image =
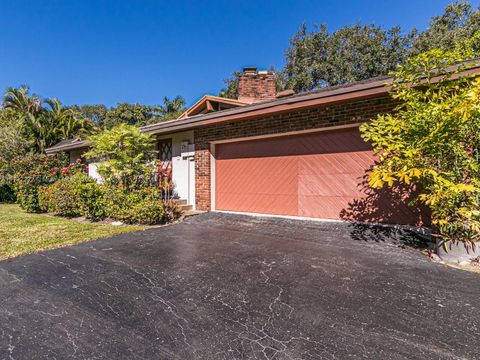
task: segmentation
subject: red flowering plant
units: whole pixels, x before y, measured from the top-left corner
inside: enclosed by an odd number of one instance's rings
[[[77,159],[76,163],[71,163],[67,166],[63,167],[61,171],[61,175],[64,177],[68,177],[77,174],[88,174],[88,169],[87,165],[83,163],[81,159]]]
[[[29,212],[37,212],[41,211],[38,201],[38,193],[39,187],[53,183],[63,178],[69,177],[75,174],[83,173],[87,174],[87,167],[79,158],[74,164],[67,165],[67,160],[65,154],[59,154],[52,156],[36,155],[15,161],[13,164],[15,171],[14,186],[17,197],[17,201],[23,209]]]

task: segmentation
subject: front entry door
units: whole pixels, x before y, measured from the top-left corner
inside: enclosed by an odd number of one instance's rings
[[[172,194],[173,187],[172,178],[172,139],[163,139],[158,142],[159,159],[158,170],[158,177],[160,186],[167,196]]]

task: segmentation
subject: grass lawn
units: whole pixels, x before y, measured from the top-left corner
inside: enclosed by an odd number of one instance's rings
[[[109,236],[143,229],[142,227],[136,226],[114,226],[84,222],[84,223],[74,221],[40,214],[27,214],[16,205],[6,204],[0,204],[0,259],[4,259],[22,254],[32,253],[43,250],[75,244],[86,241]]]

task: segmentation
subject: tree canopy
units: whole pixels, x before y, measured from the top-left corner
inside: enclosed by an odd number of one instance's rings
[[[427,29],[422,32],[415,29],[404,31],[398,26],[387,29],[371,24],[358,23],[342,27],[331,33],[325,24],[315,25],[311,31],[305,23],[291,39],[289,46],[285,52],[285,66],[277,74],[278,79],[277,88],[281,89],[288,88],[299,92],[312,90],[323,87],[343,84],[389,74],[411,57],[432,49],[452,50],[459,42],[471,39],[480,27],[480,9],[474,9],[469,1],[461,0],[447,4],[443,14],[432,18]],[[220,97],[237,98],[237,76],[241,73],[235,72],[225,81],[225,86],[220,92]],[[480,42],[477,38],[476,46],[470,47],[475,51],[473,56],[480,56]]]
[[[433,49],[440,49],[449,50],[454,49],[457,44],[473,37],[476,32],[480,29],[480,9],[474,10],[469,1],[456,1],[447,5],[443,14],[432,18],[428,27],[425,31],[420,33],[416,36],[410,53],[414,55]]]
[[[73,109],[64,107],[58,99],[42,99],[35,95],[31,95],[28,87],[24,86],[17,88],[8,88],[4,95],[2,112],[9,111],[9,118],[15,117],[22,125],[22,133],[25,138],[33,143],[35,151],[43,153],[46,148],[53,145],[59,141],[91,133],[96,131],[94,124],[89,120]]]
[[[397,65],[403,62],[407,55],[407,51],[412,39],[412,35],[403,35],[400,28],[396,27],[386,30],[373,25],[362,25],[358,23],[352,26],[346,26],[332,33],[328,32],[326,25],[317,26],[313,31],[308,31],[307,26],[304,24],[291,40],[290,45],[286,52],[286,63],[284,71],[288,87],[296,91],[303,91],[328,86],[337,85],[387,74],[395,69]]]
[[[84,117],[89,119],[97,126],[103,129],[109,129],[122,123],[138,126],[142,126],[165,121],[177,118],[185,109],[185,101],[182,96],[177,96],[171,100],[167,97],[164,97],[162,104],[153,106],[140,104],[120,103],[113,107],[108,108],[104,105],[76,105],[69,107],[79,113]]]

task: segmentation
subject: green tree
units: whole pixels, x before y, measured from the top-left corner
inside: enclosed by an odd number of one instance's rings
[[[0,185],[3,184],[12,185],[14,170],[12,166],[12,162],[23,157],[30,152],[32,142],[24,136],[24,125],[22,119],[15,115],[15,111],[10,109],[0,110]]]
[[[186,103],[183,97],[177,96],[171,101],[168,97],[164,97],[163,103],[160,107],[161,111],[161,120],[166,121],[178,118],[185,110],[185,105]]]
[[[3,104],[3,108],[13,110],[17,116],[23,120],[28,133],[29,138],[33,139],[37,149],[40,152],[44,152],[46,147],[53,144],[58,140],[55,126],[52,122],[52,118],[48,115],[43,107],[43,101],[37,96],[29,94],[29,88],[25,86],[17,88],[8,88],[4,95]]]
[[[374,188],[400,185],[416,189],[419,193],[418,200],[431,208],[433,223],[443,238],[470,242],[480,240],[480,79],[469,76],[461,76],[455,79],[468,64],[463,61],[472,57],[472,50],[460,45],[460,50],[448,50],[434,49],[410,59],[395,73],[392,97],[400,103],[393,113],[379,116],[370,123],[361,126],[362,137],[372,144],[380,159],[369,176],[369,184]]]
[[[76,136],[85,136],[97,131],[91,120],[85,117],[80,113],[71,108],[65,108],[58,99],[54,98],[52,99],[47,99],[44,101],[45,107],[45,116],[50,117],[50,122],[56,131],[56,137],[62,139],[69,139]]]
[[[106,106],[102,104],[96,104],[94,105],[74,105],[69,107],[80,114],[84,118],[88,119],[96,126],[102,128],[105,120],[106,116],[108,110]]]
[[[43,100],[39,97],[35,95],[30,95],[28,87],[23,86],[18,88],[8,88],[3,99],[3,110],[9,110],[9,118],[16,117],[22,124],[22,135],[28,141],[32,142],[37,152],[43,153],[47,147],[51,146],[59,141],[77,136],[82,136],[95,131],[95,128],[90,120],[83,117],[77,112],[70,108],[63,107],[61,103],[58,99],[47,99]]]
[[[129,125],[142,126],[158,122],[159,123],[162,109],[158,107],[143,105],[139,104],[119,103],[116,107],[112,108],[107,111],[104,123],[104,128],[110,129],[117,125],[124,123]]]
[[[386,30],[374,25],[362,25],[358,23],[352,26],[346,26],[332,33],[328,32],[326,25],[315,26],[314,31],[308,31],[307,26],[304,24],[291,40],[290,45],[286,52],[286,63],[284,71],[286,78],[286,86],[297,91],[306,91],[321,87],[338,85],[388,74],[404,61],[407,55],[407,51],[412,41],[413,34],[403,35],[400,28],[396,27]]]
[[[88,139],[91,143],[90,149],[85,155],[86,158],[99,163],[98,171],[106,185],[115,186],[121,185],[123,189],[130,189],[144,185],[150,181],[155,169],[154,161],[156,152],[154,146],[155,140],[149,134],[143,133],[136,127],[122,122],[111,129],[90,137]]]
[[[475,11],[469,1],[456,1],[447,5],[443,14],[432,18],[428,28],[417,36],[413,43],[411,54],[415,55],[433,49],[439,49],[450,50],[455,48],[458,43],[472,38],[476,32],[480,29],[480,8]],[[477,56],[480,54],[477,49]]]

